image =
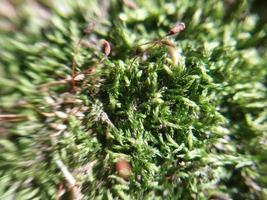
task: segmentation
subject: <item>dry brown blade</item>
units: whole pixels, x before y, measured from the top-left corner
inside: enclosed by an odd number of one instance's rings
[[[62,80],[51,82],[39,85],[38,87],[39,89],[43,89],[59,85],[62,85],[70,83],[74,81],[75,82],[81,81],[84,79],[80,77],[83,76],[96,72],[95,71],[96,67],[94,66],[92,67],[91,67],[77,74],[75,74],[73,78],[71,77],[72,78],[67,78]],[[96,65],[101,64],[103,61],[103,59],[99,61]]]
[[[59,85],[68,84],[66,83],[71,83],[73,81],[77,82],[82,80],[84,79],[84,75],[87,73],[82,72],[81,73],[75,74],[74,77],[66,78],[62,80],[51,82],[39,85],[38,88],[43,89],[43,88],[47,88]]]
[[[14,122],[23,121],[27,119],[27,117],[25,116],[13,114],[0,114],[0,122]]]
[[[65,80],[61,80],[47,83],[39,85],[38,88],[42,89],[43,88],[47,88],[55,86],[64,84],[68,83],[72,81],[72,79],[63,79]]]

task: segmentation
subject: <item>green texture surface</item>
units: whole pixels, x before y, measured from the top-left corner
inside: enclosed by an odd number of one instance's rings
[[[0,5],[7,11],[0,13],[0,114],[15,115],[13,120],[3,118],[0,122],[0,195],[1,199],[54,199],[60,196],[60,184],[66,189],[62,199],[90,199],[236,199],[267,199],[267,46],[267,19],[257,14],[257,9],[252,9],[252,1],[188,0],[169,1],[165,0],[138,0],[131,6],[128,1],[62,0],[44,1],[1,1]],[[169,39],[176,47],[175,51],[179,58],[178,64],[173,63],[167,46],[161,43],[146,51],[153,43],[136,48],[138,45],[164,37],[177,22],[184,22],[186,27],[185,31]],[[128,160],[133,170],[128,180],[121,178],[115,168],[115,163],[122,158]],[[79,192],[74,193],[60,166],[61,161],[75,180]],[[108,58],[102,51],[100,41],[104,39],[110,42],[112,50]],[[85,35],[84,28],[93,20],[96,24],[91,34]],[[83,80],[70,80],[77,72],[82,76]]]

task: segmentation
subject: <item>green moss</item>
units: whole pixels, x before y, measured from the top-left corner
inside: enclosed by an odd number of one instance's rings
[[[17,2],[17,15],[11,18],[3,17],[16,31],[11,32],[8,28],[1,31],[0,42],[2,49],[0,53],[0,112],[4,114],[14,114],[25,117],[18,122],[1,121],[0,160],[0,197],[19,199],[54,199],[59,192],[60,182],[68,190],[66,178],[57,161],[62,161],[76,180],[84,199],[199,199],[218,198],[223,194],[234,199],[265,199],[267,195],[267,142],[267,110],[266,85],[267,69],[266,36],[267,24],[250,10],[251,1],[228,2],[211,0],[192,1],[188,0],[170,1],[136,1],[137,9],[132,9],[121,1],[113,0],[107,5],[88,0],[76,1],[41,1],[37,4],[21,4]],[[163,37],[176,22],[183,21],[186,25],[185,31],[171,39],[180,52],[179,64],[174,66],[165,44],[157,45],[145,53],[143,58],[136,50],[137,45]],[[129,159],[133,172],[127,181],[120,178],[114,166],[119,158]],[[105,39],[110,42],[112,48],[111,55],[106,57],[101,50],[100,39]],[[83,31],[87,24],[93,20],[97,23],[91,34],[85,36]],[[76,82],[74,87],[70,78],[75,73],[85,74],[85,79]],[[73,195],[71,189],[64,196]]]

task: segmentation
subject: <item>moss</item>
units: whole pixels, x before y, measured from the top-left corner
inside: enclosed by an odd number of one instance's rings
[[[15,16],[2,16],[1,20],[9,24],[1,31],[0,42],[2,49],[0,53],[0,105],[1,117],[0,196],[17,199],[54,199],[64,193],[63,197],[74,199],[205,199],[211,198],[254,199],[265,199],[267,195],[266,162],[267,139],[266,124],[267,115],[266,80],[267,74],[266,33],[267,29],[266,22],[250,9],[251,1],[221,1],[209,0],[191,1],[187,0],[175,1],[134,1],[136,2],[114,0],[109,3],[86,0],[76,1],[57,1],[11,2],[16,11]],[[166,35],[172,26],[181,21],[185,23],[186,29],[176,36],[168,37],[174,45],[179,63],[173,63],[169,47],[158,41]],[[122,158],[130,162],[132,170],[128,180],[122,179],[116,171],[116,162]],[[103,53],[101,43],[104,38],[111,46],[111,53],[108,57]],[[96,24],[91,33],[85,34],[84,30],[93,20]],[[147,42],[153,42],[146,45],[138,46]]]

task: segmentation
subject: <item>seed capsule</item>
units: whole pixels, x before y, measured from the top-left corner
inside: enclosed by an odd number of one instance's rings
[[[186,28],[184,23],[182,22],[177,24],[173,27],[172,27],[168,33],[169,37],[171,35],[173,35],[177,34],[185,30],[185,28]]]
[[[128,179],[131,174],[131,167],[128,161],[124,159],[122,159],[116,162],[116,170],[119,176],[125,179]]]
[[[102,42],[103,51],[106,56],[110,56],[109,55],[111,51],[111,48],[110,43],[106,40],[103,39]]]

